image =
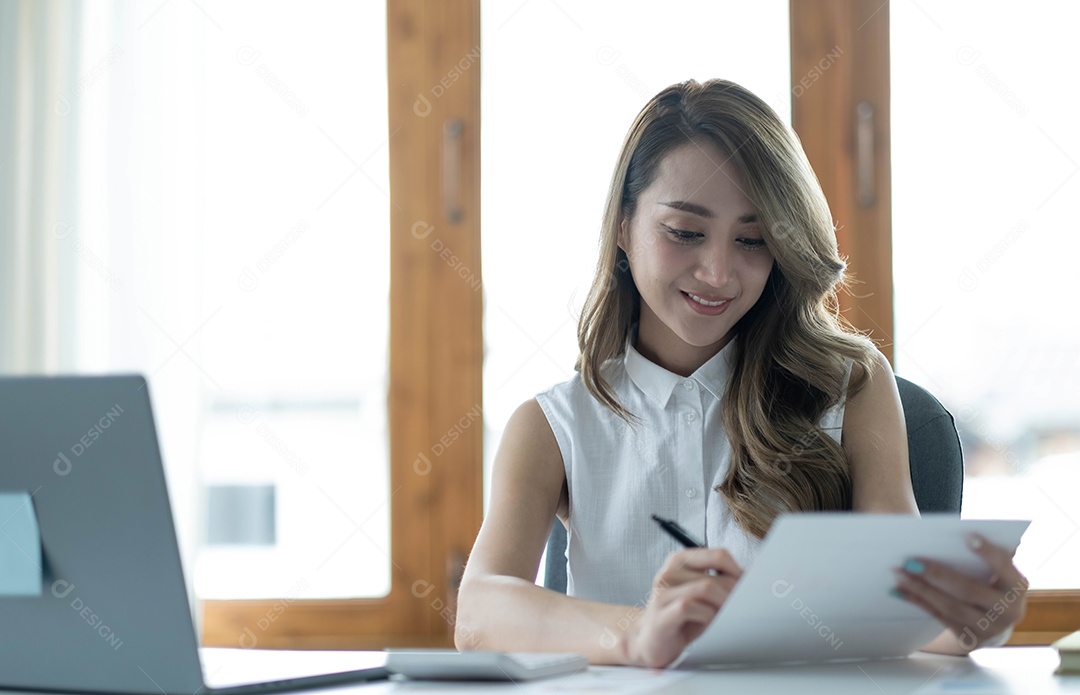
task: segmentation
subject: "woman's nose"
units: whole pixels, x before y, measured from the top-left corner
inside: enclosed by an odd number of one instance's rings
[[[696,278],[703,283],[719,289],[725,286],[731,278],[732,273],[730,252],[714,248],[712,249],[703,249],[698,260]]]

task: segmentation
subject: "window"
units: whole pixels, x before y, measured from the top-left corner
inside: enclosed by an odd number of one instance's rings
[[[970,2],[936,6],[891,3],[892,35],[894,251],[897,371],[929,388],[955,414],[966,456],[963,516],[1034,519],[1017,553],[1017,564],[1037,589],[1080,587],[1077,492],[1080,488],[1080,405],[1075,398],[1080,382],[1080,335],[1067,317],[1080,242],[1073,232],[1072,204],[1080,190],[1080,139],[1069,115],[1080,107],[1080,97],[1059,79],[1076,63],[1068,29],[1080,20],[1077,8],[1054,5],[1053,11],[1026,6],[1023,12],[987,12],[981,3]]]
[[[81,371],[137,370],[149,374],[179,527],[185,536],[197,595],[202,598],[347,597],[384,595],[389,588],[389,531],[386,416],[388,309],[388,193],[384,7],[335,3],[316,7],[248,2],[222,6],[121,4],[114,26],[101,22],[95,3],[86,3],[83,62],[101,82],[86,85],[70,116],[79,120],[83,205],[70,240],[100,258],[99,273],[85,266],[79,276],[80,330],[76,366]],[[345,64],[361,66],[346,84],[332,68]]]

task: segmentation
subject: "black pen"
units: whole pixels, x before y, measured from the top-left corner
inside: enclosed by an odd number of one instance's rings
[[[674,521],[665,519],[653,514],[652,519],[657,522],[663,530],[687,548],[701,548],[705,546],[694,538],[681,525]]]

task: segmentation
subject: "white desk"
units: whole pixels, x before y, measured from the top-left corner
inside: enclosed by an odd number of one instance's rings
[[[1052,675],[1059,662],[1056,652],[1048,647],[1033,648],[1004,648],[979,650],[969,658],[939,656],[919,653],[906,659],[813,666],[802,666],[695,674],[692,678],[674,685],[670,692],[691,693],[788,693],[797,692],[803,695],[831,694],[890,695],[930,695],[940,693],[969,693],[1035,695],[1054,693],[1080,693],[1080,676],[1065,677]]]
[[[983,695],[1034,695],[1073,693],[1080,695],[1080,676],[1053,676],[1059,657],[1049,646],[981,649],[968,658],[938,656],[920,653],[906,659],[838,664],[685,672],[654,671],[633,668],[593,667],[572,676],[551,678],[521,684],[388,681],[297,692],[368,695],[418,693],[487,695],[560,693],[625,694],[654,693],[753,695],[789,694],[808,695],[926,695],[976,693]],[[331,670],[334,666],[357,667],[381,662],[381,653],[276,652],[253,650],[243,653],[242,668],[223,669],[226,676],[240,676],[242,670],[262,679],[305,671],[312,672]],[[207,665],[214,669],[212,657]]]
[[[523,684],[463,684],[408,682],[382,682],[364,686],[363,694],[428,692],[449,693],[517,694],[553,692],[624,693],[736,694],[861,695],[923,695],[967,693],[1033,695],[1056,693],[1080,693],[1080,676],[1054,676],[1053,672],[1059,662],[1056,652],[1048,647],[1013,647],[978,650],[969,658],[939,656],[919,653],[906,659],[854,663],[690,672],[652,672],[640,669],[612,668],[591,668],[587,672],[564,678],[554,678]]]

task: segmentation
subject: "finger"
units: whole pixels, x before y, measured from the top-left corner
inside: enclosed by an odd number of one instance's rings
[[[667,557],[666,567],[685,569],[693,572],[702,573],[711,570],[721,574],[727,574],[738,577],[742,575],[742,569],[727,550],[716,548],[697,548],[673,552]]]
[[[722,548],[696,548],[677,551],[668,556],[666,566],[676,566],[699,572],[714,570],[721,574],[729,575],[737,578],[741,576],[743,571],[741,567],[727,550]]]
[[[986,559],[991,566],[1011,564],[1015,552],[1005,547],[989,541],[985,536],[977,533],[969,533],[966,537],[967,544],[975,552]]]
[[[949,616],[943,614],[936,605],[932,604],[927,601],[919,594],[900,588],[898,590],[902,599],[920,608],[933,617],[946,628],[950,630],[957,635],[963,634],[963,627],[957,623],[953,622]]]
[[[726,574],[717,574],[710,570],[706,571],[695,570],[678,565],[666,568],[658,574],[653,586],[658,589],[665,589],[705,580],[711,583],[724,588],[726,592],[732,591],[740,578]]]
[[[985,611],[973,606],[958,598],[942,591],[920,577],[897,571],[898,587],[903,595],[916,598],[919,604],[947,627],[954,630],[962,630],[963,626],[976,624],[979,619],[985,617]]]
[[[687,620],[681,626],[680,633],[683,640],[687,644],[701,636],[708,628],[715,616],[715,611],[697,609],[694,616],[688,616]]]
[[[733,587],[733,583],[729,583],[720,578],[697,576],[696,580],[672,588],[657,598],[664,607],[674,604],[681,605],[687,605],[695,602],[710,606],[714,614],[718,611],[726,601]]]
[[[667,592],[662,596],[658,595],[648,608],[650,626],[647,632],[670,648],[672,641],[684,640],[678,647],[679,651],[689,641],[700,635],[711,622],[718,611],[717,607],[694,592],[694,587],[682,586]]]
[[[1028,587],[1027,579],[1019,571],[1015,566],[1013,559],[1016,552],[991,542],[981,535],[972,533],[968,537],[968,546],[984,560],[994,573],[997,578],[995,584],[1004,588],[1011,588],[1026,591]]]
[[[673,625],[678,626],[688,623],[707,625],[713,620],[718,611],[714,605],[689,596],[683,596],[664,607],[664,612]]]
[[[655,633],[670,647],[672,642],[677,643],[677,651],[681,651],[687,644],[703,634],[716,615],[715,608],[696,602],[676,603],[666,607],[658,613],[654,627]]]
[[[698,597],[690,595],[683,595],[660,608],[659,617],[664,632],[671,631],[676,632],[684,636],[688,641],[697,637],[705,630],[715,617],[719,610],[717,606]]]
[[[954,598],[976,606],[983,610],[989,609],[999,599],[1001,592],[988,584],[942,563],[922,558],[916,558],[907,562],[901,570],[901,574],[909,578],[917,577],[923,579]]]
[[[724,603],[737,584],[738,579],[725,575],[713,575],[676,568],[658,575],[654,585],[658,599],[672,600],[680,596],[682,591],[689,591],[700,595],[702,599],[707,601],[718,608]]]

